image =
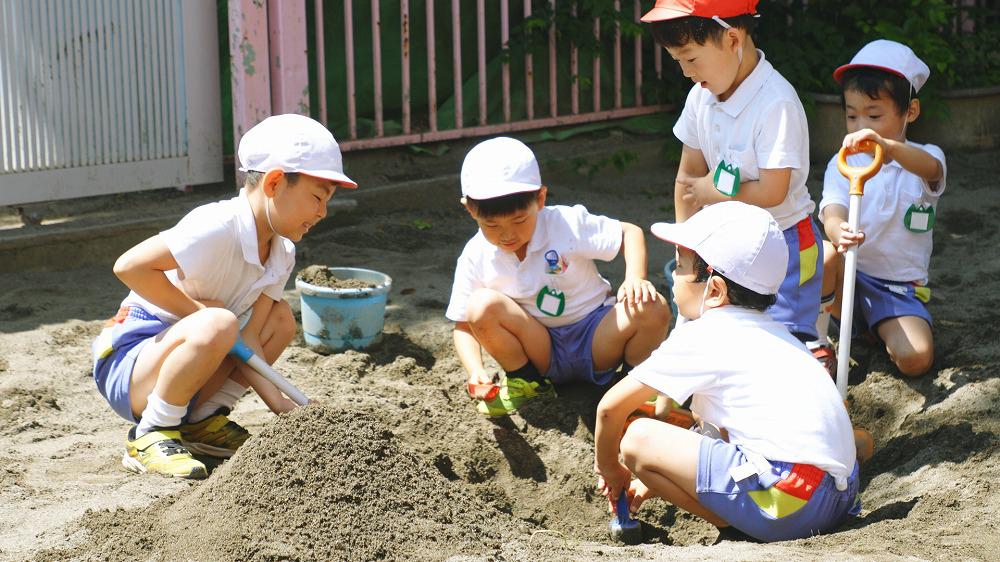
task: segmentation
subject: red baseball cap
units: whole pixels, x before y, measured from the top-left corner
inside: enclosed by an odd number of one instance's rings
[[[648,23],[668,20],[691,16],[710,18],[715,17],[724,18],[756,13],[757,0],[656,0],[654,7],[642,17],[640,21]]]

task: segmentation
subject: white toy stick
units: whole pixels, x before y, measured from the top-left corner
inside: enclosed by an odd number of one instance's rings
[[[883,162],[883,152],[881,146],[871,141],[863,141],[857,149],[842,147],[838,155],[838,171],[850,180],[848,224],[852,233],[859,232],[860,208],[865,182],[879,171]],[[857,245],[851,245],[846,252],[844,266],[844,284],[842,294],[842,306],[840,318],[840,329],[836,386],[843,399],[847,398],[851,340],[853,321],[854,299],[857,263]],[[874,158],[868,166],[863,168],[848,166],[845,156],[861,152],[874,152]]]
[[[299,406],[305,405],[310,401],[301,391],[279,373],[264,360],[255,354],[241,339],[237,340],[230,352],[241,360],[274,385],[284,394]]]

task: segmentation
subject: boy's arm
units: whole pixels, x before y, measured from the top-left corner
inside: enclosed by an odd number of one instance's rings
[[[468,383],[484,385],[493,383],[492,377],[487,372],[483,364],[482,349],[478,341],[472,333],[468,322],[460,321],[455,324],[453,337],[457,355],[468,376]]]
[[[652,302],[656,297],[656,290],[652,283],[647,280],[647,255],[644,234],[641,228],[631,223],[620,222],[623,232],[622,249],[626,267],[624,280],[617,294],[618,301],[623,301],[633,304],[644,302]]]
[[[683,196],[687,208],[699,209],[705,206],[723,201],[736,200],[763,208],[774,207],[781,204],[787,196],[789,188],[792,169],[788,168],[759,169],[759,179],[740,183],[738,192],[735,196],[731,197],[720,192],[714,185],[714,172],[698,178],[686,178],[682,181],[679,175],[677,183],[682,184]]]
[[[895,160],[905,169],[927,181],[932,191],[936,190],[943,175],[943,168],[940,161],[925,150],[891,139],[884,138],[869,128],[846,135],[841,146],[856,148],[863,140],[871,140],[882,146],[885,161]]]
[[[678,171],[674,187],[675,216],[676,222],[683,222],[701,208],[694,202],[684,197],[693,181],[703,178],[708,174],[708,166],[701,150],[687,145],[683,145]]]
[[[128,250],[118,258],[113,269],[115,274],[125,285],[150,302],[180,318],[186,317],[206,306],[191,298],[168,280],[165,271],[179,269],[178,263],[159,234],[155,235]]]
[[[275,385],[247,365],[239,363],[240,372],[246,379],[272,412],[277,413],[287,412],[295,408],[296,404],[284,396]],[[265,322],[275,303],[273,299],[262,293],[257,299],[252,307],[250,319],[241,331],[241,336],[245,344],[258,356],[266,360],[260,340],[260,335],[263,330]]]
[[[602,479],[602,493],[614,502],[624,487],[628,485],[631,477],[631,472],[619,459],[621,442],[627,417],[644,403],[655,390],[637,380],[631,376],[627,376],[608,391],[600,401],[597,411],[595,433],[595,461],[594,470]]]
[[[849,222],[849,209],[839,204],[829,204],[822,209],[822,219],[824,230],[829,240],[835,247],[839,253],[845,253],[850,246],[863,244],[865,237],[864,232],[860,230],[855,233],[850,231]]]

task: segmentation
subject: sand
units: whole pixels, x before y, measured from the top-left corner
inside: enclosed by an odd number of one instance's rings
[[[324,356],[312,351],[298,337],[275,366],[318,403],[276,418],[251,394],[238,404],[232,416],[255,434],[237,454],[198,483],[126,473],[119,463],[128,424],[115,416],[99,396],[90,377],[89,344],[125,293],[106,265],[54,273],[0,274],[0,545],[0,559],[81,560],[559,560],[856,559],[860,560],[997,559],[1000,512],[1000,388],[998,322],[994,310],[1000,274],[996,221],[1000,200],[986,178],[1000,152],[949,156],[949,183],[939,211],[931,270],[937,356],[932,372],[918,379],[902,378],[881,350],[857,348],[862,361],[849,391],[852,420],[875,433],[875,457],[862,468],[862,516],[829,535],[771,545],[758,544],[732,532],[723,532],[660,501],[649,501],[639,513],[646,545],[618,546],[607,537],[607,503],[595,492],[592,470],[594,409],[601,389],[563,386],[558,398],[539,400],[509,418],[493,423],[476,415],[451,345],[451,324],[443,318],[455,259],[476,227],[454,198],[413,210],[370,213],[360,204],[363,220],[310,235],[301,246],[300,264],[374,268],[394,278],[384,339],[376,348]],[[584,203],[592,210],[642,225],[669,218],[671,200],[663,186],[676,172],[657,158],[644,156],[621,173],[609,169],[592,176],[566,171],[546,177],[552,204]],[[669,248],[648,236],[651,278],[660,286]],[[623,275],[621,258],[600,268],[616,287]],[[821,165],[814,164],[811,187],[819,187]],[[285,295],[297,310],[297,295],[291,288]]]

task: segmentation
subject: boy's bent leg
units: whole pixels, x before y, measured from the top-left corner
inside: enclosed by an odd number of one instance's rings
[[[925,319],[915,316],[903,316],[884,320],[877,325],[877,332],[886,345],[887,352],[892,360],[903,374],[909,376],[919,376],[925,373],[931,368],[934,359],[933,336],[931,328]]]
[[[669,330],[670,308],[666,301],[661,295],[657,294],[654,301],[630,305],[620,301],[601,321],[594,333],[592,347],[594,370],[598,372],[615,368],[622,361],[632,366],[637,365],[646,359],[665,339]]]
[[[697,476],[703,435],[671,425],[650,419],[639,419],[630,425],[621,442],[621,451],[625,465],[656,495],[665,499],[674,505],[704,519],[718,527],[728,526],[727,522],[699,502],[697,498]]]
[[[467,318],[473,334],[486,351],[498,362],[505,371],[512,371],[520,368],[530,361],[542,374],[548,370],[551,356],[551,344],[548,332],[545,327],[529,315],[512,299],[496,291],[488,289],[478,289],[470,295],[467,310]]]

